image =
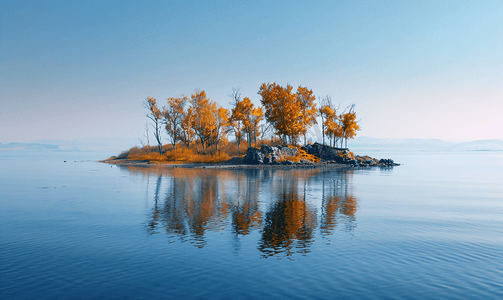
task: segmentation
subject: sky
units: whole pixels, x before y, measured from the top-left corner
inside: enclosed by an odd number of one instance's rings
[[[298,1],[0,1],[0,142],[24,142],[44,139],[59,140],[99,137],[142,137],[147,120],[142,103],[149,95],[165,106],[166,98],[192,94],[196,89],[205,90],[209,98],[227,108],[231,107],[229,94],[239,86],[243,97],[249,97],[256,105],[260,105],[259,87],[263,83],[309,87],[319,99],[327,95],[342,108],[354,103],[361,128],[357,136],[381,138],[415,138],[466,141],[485,139],[503,139],[503,1]]]

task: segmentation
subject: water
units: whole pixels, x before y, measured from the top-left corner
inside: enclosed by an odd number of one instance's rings
[[[404,164],[396,168],[342,171],[326,169],[288,170],[234,170],[122,167],[93,162],[109,154],[58,152],[14,154],[0,151],[0,299],[106,298],[235,299],[277,298],[408,299],[442,298],[449,299],[502,299],[503,293],[503,152],[429,152],[361,153],[379,157],[390,157]]]

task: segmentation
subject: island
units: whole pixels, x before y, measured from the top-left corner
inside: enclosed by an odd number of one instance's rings
[[[139,139],[143,147],[135,147],[103,162],[119,164],[162,164],[175,166],[230,167],[288,167],[313,167],[317,166],[348,167],[369,167],[374,166],[387,167],[399,165],[390,159],[377,159],[366,156],[354,155],[347,146],[348,140],[353,139],[361,128],[356,117],[355,104],[351,104],[341,111],[339,106],[335,107],[329,95],[319,100],[320,108],[316,107],[314,92],[306,87],[299,86],[295,93],[291,84],[284,87],[274,83],[263,83],[257,93],[261,98],[261,106],[255,106],[248,97],[242,98],[239,88],[234,88],[230,95],[232,108],[228,109],[220,106],[214,101],[210,100],[204,90],[197,90],[190,97],[186,96],[166,98],[167,106],[160,107],[155,97],[149,97],[142,103],[151,126],[145,125],[145,140]],[[321,123],[321,143],[308,141],[308,129]],[[151,133],[158,144],[154,147],[149,144]],[[164,134],[168,136],[169,145],[162,143]],[[247,147],[246,154],[241,153],[242,146]],[[303,146],[298,146],[303,139]],[[235,138],[232,143],[230,137]]]

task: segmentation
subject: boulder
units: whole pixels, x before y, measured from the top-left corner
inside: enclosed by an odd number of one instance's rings
[[[397,166],[400,164],[395,163],[392,159],[380,159],[378,163],[379,166]]]
[[[282,156],[297,156],[299,152],[297,148],[283,147],[278,151],[280,152],[279,155]]]
[[[278,151],[278,148],[277,147],[273,147],[266,145],[262,145],[260,149],[261,152],[266,153],[273,153]]]
[[[274,146],[262,145],[260,149],[254,148],[252,147],[248,148],[246,154],[244,158],[243,163],[248,164],[279,164],[280,159],[289,156],[297,156],[299,152],[297,148],[283,147],[278,145]],[[293,162],[289,162],[288,164],[293,164]]]
[[[248,147],[246,154],[244,158],[244,163],[247,164],[262,164],[264,163],[264,159],[266,156],[267,155],[259,150],[259,149],[251,147],[249,149]]]
[[[324,145],[317,143],[307,145],[302,148],[306,153],[311,154],[320,158],[324,160],[331,161],[335,161],[338,163],[343,163],[349,159],[345,159],[340,155],[344,156],[349,151],[345,148],[336,148]]]

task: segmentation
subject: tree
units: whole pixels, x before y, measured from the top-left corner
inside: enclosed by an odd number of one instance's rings
[[[242,124],[241,128],[242,132],[246,133],[247,137],[248,147],[251,147],[252,134],[253,130],[253,125],[251,119],[251,113],[253,109],[254,105],[248,97],[245,97],[244,99],[235,103],[235,106],[232,111],[231,119],[237,123]]]
[[[143,148],[147,155],[148,154],[150,153],[149,145],[150,147],[149,136],[149,126],[148,121],[145,125],[144,130],[145,128],[145,132],[143,135],[146,139],[146,144],[143,139],[143,138],[138,137],[138,139],[141,145],[142,145],[142,150]]]
[[[195,136],[195,132],[193,126],[195,122],[195,116],[192,108],[190,107],[189,107],[186,112],[185,110],[183,116],[181,123],[181,135],[180,137],[183,143],[186,145],[187,149],[190,149],[190,146]]]
[[[320,108],[319,113],[322,119],[323,137],[323,144],[325,144],[324,138],[326,134],[331,142],[329,145],[336,147],[337,141],[342,137],[342,128],[340,124],[340,119],[336,112],[339,108],[335,108],[332,103],[330,96],[326,96],[323,100]]]
[[[214,113],[215,123],[214,134],[213,134],[215,142],[216,147],[216,151],[218,151],[218,147],[220,142],[226,135],[228,131],[229,123],[229,110],[222,107],[219,107],[216,111],[212,112]]]
[[[193,126],[196,134],[199,138],[203,149],[207,146],[211,139],[211,135],[215,125],[215,120],[214,115],[211,111],[216,110],[216,104],[208,98],[204,90],[200,91],[196,91],[194,95],[192,93],[190,102],[194,113],[194,122]],[[197,148],[197,141],[196,146]]]
[[[176,143],[181,140],[182,130],[181,132],[182,121],[184,114],[184,107],[188,101],[188,97],[182,95],[182,97],[178,98],[167,98],[168,106],[163,108],[163,119],[167,133],[171,140],[174,150],[176,150]]]
[[[252,109],[250,117],[250,120],[253,127],[253,135],[254,139],[255,147],[257,146],[257,138],[260,134],[259,127],[260,129],[259,122],[263,120],[264,114],[262,107],[258,107]]]
[[[326,95],[320,102],[320,108],[318,111],[318,115],[321,117],[322,121],[322,142],[324,146],[325,144],[325,137],[326,125],[325,123],[328,118],[330,118],[333,113],[333,111],[331,108],[332,104],[330,95]]]
[[[231,105],[233,106],[231,113],[231,116],[229,120],[229,124],[231,127],[234,133],[238,147],[238,154],[240,154],[240,143],[242,138],[244,126],[242,119],[239,116],[238,118],[239,112],[237,109],[239,102],[241,102],[241,96],[240,89],[238,88],[233,88],[231,94],[229,95],[232,99]]]
[[[331,146],[335,147],[336,145],[337,147],[337,142],[342,136],[342,127],[339,123],[339,117],[335,112],[335,110],[331,110],[331,108],[328,108],[333,112],[329,114],[325,122],[326,131],[325,132],[330,139],[331,141]]]
[[[258,93],[262,97],[261,102],[265,109],[265,117],[267,121],[271,123],[276,131],[276,134],[280,136],[285,143],[288,139],[291,144],[295,144],[299,136],[307,131],[307,127],[311,125],[315,122],[316,110],[314,103],[315,97],[310,90],[299,86],[296,93],[292,93],[292,85],[287,85],[286,88],[280,86],[275,83],[271,84],[262,83]]]
[[[297,90],[297,100],[300,104],[301,112],[300,119],[301,117],[302,126],[300,134],[304,135],[304,144],[307,144],[306,136],[307,128],[317,123],[316,119],[317,111],[315,101],[315,97],[312,91],[304,87],[299,86]]]
[[[152,97],[147,97],[147,98],[144,102],[144,107],[148,109],[148,113],[146,114],[147,118],[148,118],[152,121],[154,129],[154,137],[155,137],[158,144],[158,149],[160,154],[164,153],[163,152],[162,149],[162,145],[161,126],[162,114],[158,107],[157,106],[156,99]]]
[[[349,112],[341,115],[342,130],[343,134],[342,136],[345,141],[345,147],[347,147],[347,140],[349,139],[353,139],[356,135],[356,131],[360,130],[360,128],[357,121],[356,120],[356,114],[354,110],[355,105],[353,104],[349,106]]]

